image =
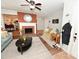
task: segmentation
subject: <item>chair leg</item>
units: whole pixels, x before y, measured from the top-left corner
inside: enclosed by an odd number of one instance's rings
[[[57,44],[53,45],[54,48],[58,47],[55,45]]]
[[[54,44],[53,46],[54,48],[58,48],[57,44]]]

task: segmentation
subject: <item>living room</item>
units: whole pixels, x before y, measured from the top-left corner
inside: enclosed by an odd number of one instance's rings
[[[50,1],[46,0],[45,1],[39,0],[7,0],[2,0],[1,3],[2,3],[1,6],[1,55],[2,59],[15,59],[13,58],[20,59],[38,59],[36,58],[41,59],[76,59],[78,56],[78,44],[77,40],[78,28],[77,30],[78,25],[76,24],[78,24],[77,20],[78,16],[75,16],[78,10],[77,11],[78,5],[77,7],[78,2],[76,0],[75,2],[70,0],[54,0]],[[67,32],[65,31],[66,29],[67,31]]]

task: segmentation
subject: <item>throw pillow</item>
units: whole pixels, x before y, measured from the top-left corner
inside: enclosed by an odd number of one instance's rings
[[[7,35],[8,37],[8,32],[6,31],[1,31],[1,37],[5,39],[6,39]]]
[[[48,32],[49,30],[47,27],[44,31],[44,32]]]

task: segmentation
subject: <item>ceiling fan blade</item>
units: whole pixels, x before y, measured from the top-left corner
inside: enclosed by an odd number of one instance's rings
[[[40,8],[35,6],[35,8],[37,8],[38,10],[42,10]]]
[[[27,0],[26,0],[29,4],[31,2]]]
[[[43,5],[41,3],[37,3],[34,5]]]

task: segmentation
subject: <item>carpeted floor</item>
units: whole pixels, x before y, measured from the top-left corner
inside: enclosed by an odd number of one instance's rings
[[[17,50],[17,48],[15,44],[16,40],[13,40],[9,46],[1,53],[1,58],[4,59],[54,59],[50,53],[44,45],[40,40],[39,37],[31,37],[33,38],[32,42],[32,46],[25,52],[24,52],[22,56]]]

